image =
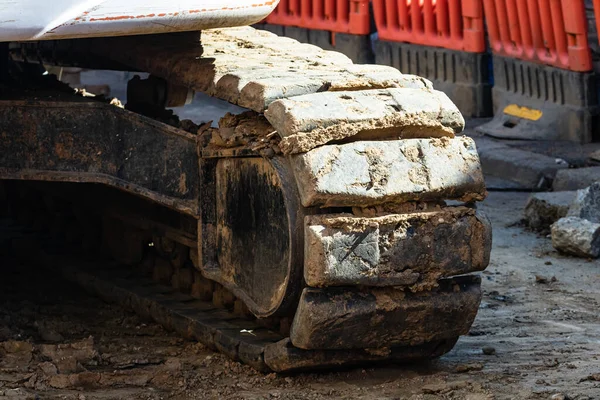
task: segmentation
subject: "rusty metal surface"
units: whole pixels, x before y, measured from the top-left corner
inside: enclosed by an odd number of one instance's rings
[[[198,214],[198,166],[195,136],[111,105],[98,102],[67,102],[13,100],[0,102],[0,178],[51,181],[85,182],[106,184],[151,200],[194,217]]]
[[[256,157],[226,159],[203,159],[201,197],[200,248],[202,273],[208,278],[217,281],[243,301],[254,315],[264,317],[287,315],[295,308],[301,288],[303,250],[303,217],[307,211],[300,205],[297,187],[293,181],[289,163],[283,157],[276,157],[268,160]]]
[[[53,1],[39,0],[24,0],[14,1],[0,1],[0,41],[22,41],[133,35],[199,30],[214,28],[251,25],[265,18],[278,5],[278,0],[181,0],[176,2],[161,0],[57,0]]]

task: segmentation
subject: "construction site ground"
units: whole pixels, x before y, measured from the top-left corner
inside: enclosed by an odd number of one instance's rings
[[[289,375],[262,374],[167,331],[150,321],[140,319],[129,311],[102,302],[50,273],[40,265],[22,265],[14,259],[1,258],[2,278],[0,282],[0,397],[42,399],[332,399],[600,399],[600,266],[599,262],[559,255],[552,247],[549,239],[525,230],[521,221],[522,213],[528,194],[523,192],[492,192],[480,207],[490,216],[493,227],[493,247],[490,267],[483,273],[484,297],[476,320],[468,336],[462,337],[450,353],[431,363],[415,365],[379,365],[332,371],[314,371]]]

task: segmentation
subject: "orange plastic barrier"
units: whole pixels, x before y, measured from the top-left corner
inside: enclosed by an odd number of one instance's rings
[[[310,29],[323,30],[340,33],[347,33],[359,35],[371,34],[369,3],[370,0],[281,0],[279,4],[273,12],[267,17],[265,23],[287,26],[293,26]]]
[[[600,40],[600,0],[593,0],[594,15],[595,15],[596,26],[599,42]]]
[[[405,42],[416,44],[477,53],[485,51],[485,40],[483,10],[481,0],[373,0],[373,10],[379,39],[390,41]]]
[[[490,43],[493,53],[500,55],[549,65],[578,72],[586,72],[592,70],[591,52],[588,44],[587,29],[584,0],[483,0]]]

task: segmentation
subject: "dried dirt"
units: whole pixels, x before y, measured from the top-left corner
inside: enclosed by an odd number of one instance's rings
[[[431,364],[367,367],[331,372],[319,372],[290,375],[261,374],[169,332],[118,307],[107,305],[34,265],[20,265],[3,255],[0,259],[0,397],[42,399],[320,399],[470,399],[600,399],[600,262],[561,256],[552,247],[549,239],[522,229],[521,212],[528,196],[522,193],[492,193],[481,207],[490,217],[495,232],[491,265],[483,275],[484,300],[469,336],[461,338],[453,351]]]

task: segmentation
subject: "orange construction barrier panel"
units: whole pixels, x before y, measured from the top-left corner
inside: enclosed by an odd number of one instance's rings
[[[359,35],[367,35],[371,33],[369,4],[370,0],[281,0],[279,4],[273,12],[266,18],[265,22],[270,24],[299,27],[308,29],[321,30],[325,30],[338,33],[345,33]]]
[[[596,25],[596,32],[598,35],[599,42],[600,40],[600,0],[593,0],[593,6],[595,19]]]
[[[479,53],[486,51],[485,40],[483,10],[481,0],[373,0],[373,11],[379,39],[388,41],[405,42],[421,45],[446,48],[447,49]]]
[[[580,72],[587,72],[592,70],[592,62],[587,33],[587,22],[583,0],[483,0],[490,43],[493,54],[549,65],[560,68]],[[595,0],[596,5],[600,2]]]

